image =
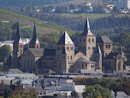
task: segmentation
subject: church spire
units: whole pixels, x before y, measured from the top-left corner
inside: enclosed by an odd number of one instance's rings
[[[33,35],[31,40],[30,43],[30,48],[36,48],[36,44],[38,44],[39,44],[39,39],[38,41],[36,30],[36,25],[34,20],[34,22]],[[37,49],[39,46],[40,45],[38,45]]]
[[[14,41],[15,44],[20,43],[21,43],[20,35],[19,28],[19,22],[17,22],[17,26],[16,35]]]
[[[80,35],[94,35],[91,33],[89,21],[88,16],[85,23],[85,24],[83,33]]]

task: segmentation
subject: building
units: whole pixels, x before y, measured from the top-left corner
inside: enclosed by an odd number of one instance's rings
[[[130,0],[114,0],[114,4],[118,9],[122,9],[120,8],[125,9],[129,9],[130,7]]]
[[[19,67],[21,70],[25,71],[32,72],[35,67],[37,66],[39,74],[40,73],[44,73],[49,70],[55,71],[57,73],[78,73],[82,71],[80,70],[84,70],[87,74],[87,70],[90,74],[91,71],[94,72],[97,70],[102,72],[102,68],[102,64],[106,64],[101,62],[103,62],[107,60],[114,60],[113,56],[108,56],[111,55],[113,47],[113,43],[107,36],[103,36],[99,37],[96,41],[96,37],[91,31],[88,18],[87,17],[85,24],[83,32],[79,35],[77,40],[78,44],[78,52],[75,52],[75,45],[74,43],[66,31],[64,33],[61,37],[56,46],[57,47],[53,49],[51,48],[40,48],[40,44],[36,31],[36,26],[34,22],[34,24],[33,35],[28,46],[29,46],[25,51],[23,43],[21,40],[19,29],[19,24],[17,24],[17,28],[16,37],[13,44],[13,64],[15,67]],[[114,69],[118,72],[123,72],[123,61],[121,61],[121,66],[119,70]],[[114,62],[111,62],[109,66],[117,66]],[[123,55],[120,56],[123,57]],[[103,66],[107,66],[105,65],[103,65]],[[116,68],[118,67],[113,67]]]

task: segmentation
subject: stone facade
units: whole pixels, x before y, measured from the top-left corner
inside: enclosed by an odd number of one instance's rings
[[[20,35],[19,38],[15,40],[19,42],[17,44],[19,47],[14,48],[14,52],[13,57],[15,59],[17,57],[20,61],[21,66],[20,64],[22,70],[26,70],[26,71],[30,70],[31,71],[34,67],[34,65],[37,65],[39,74],[40,73],[44,73],[48,70],[52,70],[56,72],[57,73],[67,73],[72,72],[77,73],[82,71],[80,70],[85,70],[89,72],[92,71],[96,71],[96,69],[100,69],[102,73],[102,65],[103,63],[103,68],[107,68],[113,70],[114,70],[117,72],[122,72],[123,70],[123,57],[119,55],[113,56],[112,51],[113,44],[111,40],[106,36],[103,36],[99,37],[96,41],[96,38],[91,31],[88,18],[87,17],[85,24],[85,26],[83,32],[78,37],[78,50],[79,51],[75,52],[75,45],[66,31],[64,33],[61,37],[57,44],[55,49],[40,48],[40,44],[36,33],[36,27],[34,23],[34,25],[33,36],[30,42],[29,46],[30,47],[23,52],[23,45],[21,48],[22,43],[20,43],[20,39]],[[16,56],[15,52],[21,53]],[[20,34],[16,34],[16,36],[18,35]],[[15,46],[16,43],[15,42],[14,45]]]

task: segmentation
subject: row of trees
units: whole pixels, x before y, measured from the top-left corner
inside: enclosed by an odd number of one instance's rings
[[[130,95],[130,80],[126,79],[110,80],[112,79],[99,79],[89,78],[87,79],[83,78],[81,79],[76,79],[74,80],[76,84],[81,85],[86,85],[86,89],[85,89],[83,94],[85,98],[86,97],[90,95],[88,94],[90,94],[94,96],[97,96],[95,97],[87,97],[90,98],[98,98],[96,97],[101,96],[101,98],[111,98],[111,96],[110,91],[112,90],[116,93],[118,91],[123,91],[127,94]]]

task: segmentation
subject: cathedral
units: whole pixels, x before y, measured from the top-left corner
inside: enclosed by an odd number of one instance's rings
[[[123,58],[124,58],[123,54],[122,49],[119,50],[121,51],[116,53],[112,51],[113,49],[113,42],[106,36],[100,36],[97,40],[96,37],[91,31],[88,18],[87,18],[85,23],[83,32],[77,37],[78,51],[75,51],[75,45],[74,43],[66,31],[64,33],[61,37],[56,46],[56,48],[40,48],[40,44],[36,31],[36,26],[34,21],[33,35],[28,46],[29,47],[25,49],[23,44],[21,40],[19,28],[19,23],[17,23],[17,27],[16,36],[14,40],[13,47],[13,63],[14,67],[20,68],[22,71],[27,72],[32,72],[36,65],[39,73],[44,73],[48,70],[51,70],[61,74],[64,73],[77,73],[82,72],[82,71],[87,73],[99,71],[102,72],[114,72],[112,71],[119,72],[123,72]]]

